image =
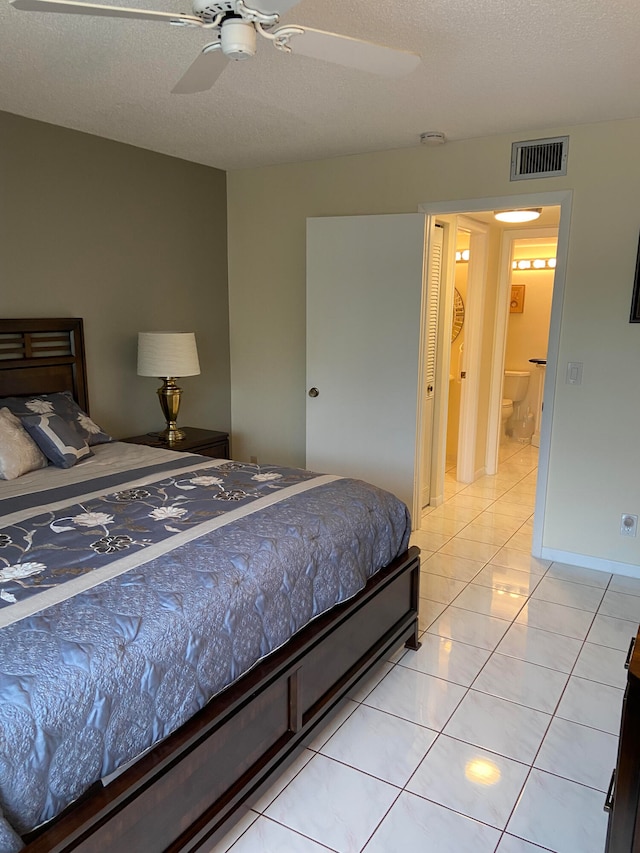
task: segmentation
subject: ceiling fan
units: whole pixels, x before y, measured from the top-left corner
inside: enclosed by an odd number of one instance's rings
[[[340,65],[389,77],[401,76],[414,70],[421,61],[417,54],[334,33],[303,26],[291,25],[278,26],[280,15],[296,5],[300,0],[249,0],[251,6],[245,5],[244,0],[192,0],[192,13],[171,13],[132,8],[84,3],[76,0],[9,0],[17,10],[135,19],[168,23],[175,26],[199,28],[213,31],[215,39],[205,46],[171,92],[177,94],[189,94],[205,91],[212,87],[230,60],[247,60],[256,54],[257,34],[269,41],[280,51],[319,59]]]

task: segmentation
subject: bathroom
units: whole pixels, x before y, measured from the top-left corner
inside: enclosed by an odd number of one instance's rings
[[[506,381],[502,390],[503,399],[500,442],[502,447],[506,443],[539,444],[541,412],[554,277],[557,236],[549,236],[548,229],[544,236],[524,237],[512,240],[508,315],[504,365]],[[462,383],[461,372],[464,368],[464,344],[465,338],[464,307],[467,302],[467,277],[470,235],[468,231],[458,230],[456,246],[455,284],[447,423],[446,471],[455,473],[458,455],[460,403]]]
[[[543,397],[543,388],[555,270],[557,238],[514,240],[513,245],[511,280],[511,295],[505,356],[505,381],[503,385],[502,441],[515,441],[539,445],[540,425]]]

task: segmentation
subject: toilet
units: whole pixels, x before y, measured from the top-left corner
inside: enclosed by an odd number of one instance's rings
[[[507,438],[508,423],[515,410],[519,404],[526,396],[528,388],[530,376],[530,371],[519,371],[505,370],[503,382],[503,394],[501,412],[501,420],[502,424],[501,435],[502,440]]]
[[[501,439],[506,438],[506,432],[507,424],[514,411],[513,406],[513,401],[508,398],[502,398],[501,417]]]

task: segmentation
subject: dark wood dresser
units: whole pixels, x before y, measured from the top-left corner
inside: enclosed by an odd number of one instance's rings
[[[640,816],[639,811],[640,795],[640,631],[636,638],[632,638],[625,666],[628,670],[627,685],[624,696],[622,710],[620,736],[616,768],[613,772],[604,809],[609,812],[609,820],[605,853],[640,853]]]

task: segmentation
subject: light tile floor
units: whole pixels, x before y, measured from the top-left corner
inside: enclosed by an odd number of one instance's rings
[[[412,539],[422,548],[421,648],[417,653],[403,649],[379,667],[288,770],[212,853],[402,853],[413,850],[428,853],[603,853],[606,833],[605,794],[615,762],[628,645],[640,622],[640,581],[536,559],[530,556],[537,457],[536,448],[513,444],[502,447],[500,473],[466,486],[447,473],[445,504],[424,514],[422,528]]]

